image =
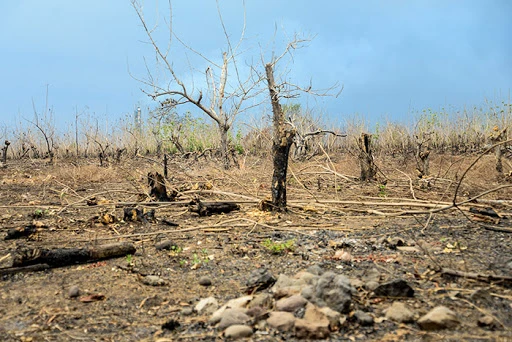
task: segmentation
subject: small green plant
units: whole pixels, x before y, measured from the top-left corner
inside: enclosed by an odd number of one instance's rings
[[[184,250],[182,248],[176,245],[172,245],[174,246],[171,246],[171,252],[173,255],[177,255],[182,254],[180,253]]]
[[[180,267],[183,267],[188,264],[187,260],[183,259],[182,258],[179,262]]]
[[[271,254],[279,255],[280,254],[291,252],[294,250],[294,245],[295,241],[292,239],[288,240],[284,242],[275,242],[270,239],[266,239],[262,244]]]
[[[379,191],[378,196],[381,197],[387,197],[387,192],[386,185],[382,184],[379,184],[378,187]]]
[[[207,249],[203,249],[199,252],[201,253],[194,253],[192,257],[192,264],[195,265],[199,265],[203,263],[205,264],[209,262],[208,253]]]
[[[131,254],[127,254],[129,255],[126,255],[126,261],[128,266],[132,266],[133,256]]]
[[[36,209],[33,214],[33,217],[36,218],[41,218],[50,214],[50,211],[47,209]]]
[[[197,253],[194,253],[193,256],[192,263],[195,264],[201,264],[201,260],[202,261],[200,257],[199,257]]]

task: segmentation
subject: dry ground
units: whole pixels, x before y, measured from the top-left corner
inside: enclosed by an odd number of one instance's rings
[[[178,223],[178,228],[158,223],[119,222],[104,225],[91,219],[106,212],[122,219],[122,208],[140,200],[140,193],[148,193],[146,176],[149,171],[161,171],[161,166],[144,157],[126,161],[119,165],[100,167],[93,161],[60,161],[51,167],[40,161],[14,161],[0,171],[0,215],[2,240],[9,228],[24,226],[36,220],[48,226],[29,238],[0,241],[1,267],[8,266],[9,256],[18,246],[54,248],[91,246],[115,241],[131,241],[138,250],[133,256],[36,272],[2,276],[0,283],[0,334],[2,341],[92,341],[221,340],[221,333],[208,325],[208,317],[189,312],[198,299],[214,295],[221,303],[244,294],[245,278],[256,268],[267,267],[275,274],[291,274],[315,264],[357,279],[374,266],[382,273],[382,281],[404,277],[415,289],[415,297],[405,301],[419,316],[437,305],[445,305],[457,312],[462,323],[458,328],[436,332],[424,332],[415,324],[402,325],[380,320],[372,327],[362,327],[352,324],[331,336],[331,340],[464,340],[485,341],[512,340],[512,293],[509,283],[444,276],[439,271],[442,267],[487,275],[512,276],[511,234],[484,229],[475,222],[468,208],[490,205],[503,217],[500,221],[484,224],[510,228],[512,190],[507,188],[487,194],[478,201],[431,215],[406,213],[399,216],[388,216],[397,211],[421,211],[440,207],[452,201],[456,183],[475,156],[439,156],[431,162],[432,177],[429,184],[415,181],[413,159],[402,158],[378,160],[381,179],[388,178],[386,184],[361,184],[351,179],[359,172],[354,157],[343,155],[290,164],[288,195],[291,209],[287,213],[275,214],[258,211],[257,201],[270,195],[271,160],[249,158],[242,160],[240,169],[224,171],[213,161],[173,160],[169,166],[170,186],[181,190],[180,202],[154,206],[157,216]],[[457,200],[462,201],[509,182],[495,176],[492,156],[486,156],[465,176]],[[206,201],[228,200],[240,202],[241,210],[222,215],[199,217],[181,204],[196,196]],[[393,299],[377,299],[362,291],[352,305],[380,318]],[[406,251],[389,248],[382,240],[398,237],[418,251]],[[264,244],[269,238],[275,246],[292,241],[293,247],[281,254],[272,254]],[[289,336],[269,332],[252,336],[254,341],[288,340]],[[160,276],[167,284],[157,287],[143,284],[140,278],[147,274]],[[479,327],[476,322],[484,313],[495,317],[495,327]],[[171,251],[154,249],[155,242],[171,239],[178,247]],[[93,196],[106,198],[111,203],[98,206],[88,206],[85,201]],[[174,331],[163,329],[161,324],[176,319],[181,325]],[[104,295],[102,300],[85,303],[79,299],[94,294]],[[210,276],[213,286],[203,287],[197,282],[201,276]],[[336,260],[339,249],[349,252],[352,260]],[[80,298],[69,298],[69,289],[76,285],[80,290]],[[482,299],[473,293],[484,288]],[[151,203],[143,202],[138,207],[150,207]],[[501,205],[488,200],[506,200]],[[426,241],[428,250],[420,248]]]

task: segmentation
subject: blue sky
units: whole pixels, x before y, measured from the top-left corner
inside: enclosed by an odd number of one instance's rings
[[[454,1],[418,0],[360,1],[246,0],[247,27],[244,60],[260,66],[260,50],[268,54],[274,45],[278,51],[287,36],[300,32],[316,36],[307,48],[297,51],[292,63],[286,64],[290,71],[288,77],[294,82],[307,84],[311,78],[314,86],[325,87],[337,82],[344,84],[344,90],[338,98],[307,99],[307,105],[323,112],[331,121],[338,122],[357,113],[374,122],[387,118],[394,121],[406,121],[410,109],[471,106],[481,104],[487,99],[495,101],[508,100],[512,87],[512,19],[512,2],[506,0]],[[17,118],[33,119],[32,99],[38,110],[43,110],[47,84],[49,89],[49,101],[59,125],[73,121],[75,108],[112,121],[133,112],[138,103],[147,106],[151,102],[139,89],[143,86],[129,75],[128,68],[134,76],[145,77],[144,58],[151,61],[154,56],[129,0],[19,0],[0,2],[1,83],[0,126],[12,125]],[[219,60],[225,43],[214,0],[173,0],[174,29],[181,39],[214,60]],[[240,0],[220,0],[223,17],[230,35],[236,40],[240,33],[243,9]],[[172,59],[183,79],[190,80],[189,57],[177,46]],[[144,0],[149,21],[154,23],[154,0]],[[161,18],[157,38],[165,43],[165,23]],[[160,0],[158,8],[163,9],[167,1]],[[276,26],[277,37],[273,43]]]

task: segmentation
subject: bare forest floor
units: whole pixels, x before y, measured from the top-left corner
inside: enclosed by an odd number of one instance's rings
[[[163,170],[156,157],[125,159],[119,164],[99,167],[96,160],[59,161],[53,166],[38,160],[9,161],[8,167],[0,170],[0,268],[8,267],[16,249],[31,247],[43,248],[92,247],[107,243],[127,241],[137,247],[134,255],[34,272],[3,274],[0,279],[0,336],[2,341],[222,341],[222,332],[208,323],[209,315],[200,315],[192,310],[200,299],[213,296],[221,303],[245,295],[246,278],[256,269],[268,268],[274,276],[285,274],[290,276],[313,265],[345,275],[352,279],[361,279],[368,270],[375,268],[380,272],[380,282],[401,278],[414,288],[414,297],[402,299],[419,318],[435,306],[444,305],[457,313],[460,324],[453,328],[435,331],[424,331],[415,323],[400,324],[381,318],[394,299],[376,297],[362,287],[354,297],[350,310],[364,310],[376,320],[370,327],[349,322],[327,339],[335,341],[431,340],[512,341],[512,283],[505,278],[512,276],[512,233],[487,229],[491,227],[511,228],[512,206],[512,188],[505,188],[489,193],[475,201],[431,214],[426,211],[451,204],[458,180],[476,156],[434,156],[430,166],[432,177],[426,180],[416,180],[414,158],[377,158],[380,182],[362,184],[356,180],[359,168],[356,159],[348,154],[290,163],[288,189],[289,211],[285,213],[261,212],[257,202],[270,195],[272,160],[263,158],[239,158],[240,167],[225,172],[216,161],[173,159],[169,165],[168,187],[179,191],[176,203],[139,202],[148,193],[147,173]],[[490,155],[481,159],[465,177],[458,192],[457,202],[462,202],[488,190],[512,183],[494,171],[494,157]],[[205,202],[232,201],[240,204],[240,210],[225,214],[202,217],[188,211],[186,204],[196,196]],[[157,222],[123,222],[123,207],[155,209]],[[293,335],[268,329],[259,329],[249,340],[260,341],[294,340]],[[23,238],[4,240],[8,230],[35,224],[38,233]],[[442,269],[481,274],[480,280],[443,274]],[[497,219],[469,211],[491,206],[501,217]],[[156,275],[162,282],[161,286],[147,285],[144,281],[146,275]],[[156,243],[170,239],[175,247],[169,250],[155,248]],[[118,221],[100,223],[105,214],[112,214]],[[478,324],[481,316],[491,316],[492,324]],[[211,286],[200,285],[199,279],[205,276],[211,280]],[[93,197],[100,201],[96,206],[85,203]],[[178,322],[179,326],[169,328],[168,322]],[[162,219],[176,223],[176,227],[164,223]]]

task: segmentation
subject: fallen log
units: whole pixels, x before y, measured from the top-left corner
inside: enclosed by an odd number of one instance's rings
[[[189,203],[189,211],[199,214],[199,216],[209,216],[213,214],[228,213],[234,210],[238,210],[240,209],[239,205],[234,203],[228,202],[224,202],[204,203],[199,200],[194,200]]]
[[[12,267],[4,268],[0,269],[0,276],[11,274],[21,273],[36,272],[45,270],[50,268],[51,267],[47,264],[34,264],[36,265],[32,265],[20,267]]]
[[[17,248],[13,255],[13,267],[19,267],[40,264],[46,264],[50,267],[58,267],[95,261],[112,258],[121,257],[130,254],[134,254],[136,250],[132,243],[122,242],[83,248],[60,248],[54,249],[32,248],[21,247]]]
[[[28,225],[28,226],[16,228],[12,228],[7,231],[7,235],[4,238],[4,240],[17,239],[24,237],[29,237],[37,233],[39,228],[34,225]]]
[[[501,282],[505,283],[512,284],[512,276],[491,275],[487,275],[479,273],[467,272],[461,271],[445,268],[440,271],[444,275],[454,276],[459,277],[471,279],[490,283],[491,282]]]
[[[484,229],[494,231],[506,233],[512,233],[512,228],[501,227],[493,226],[482,224],[481,225]]]

